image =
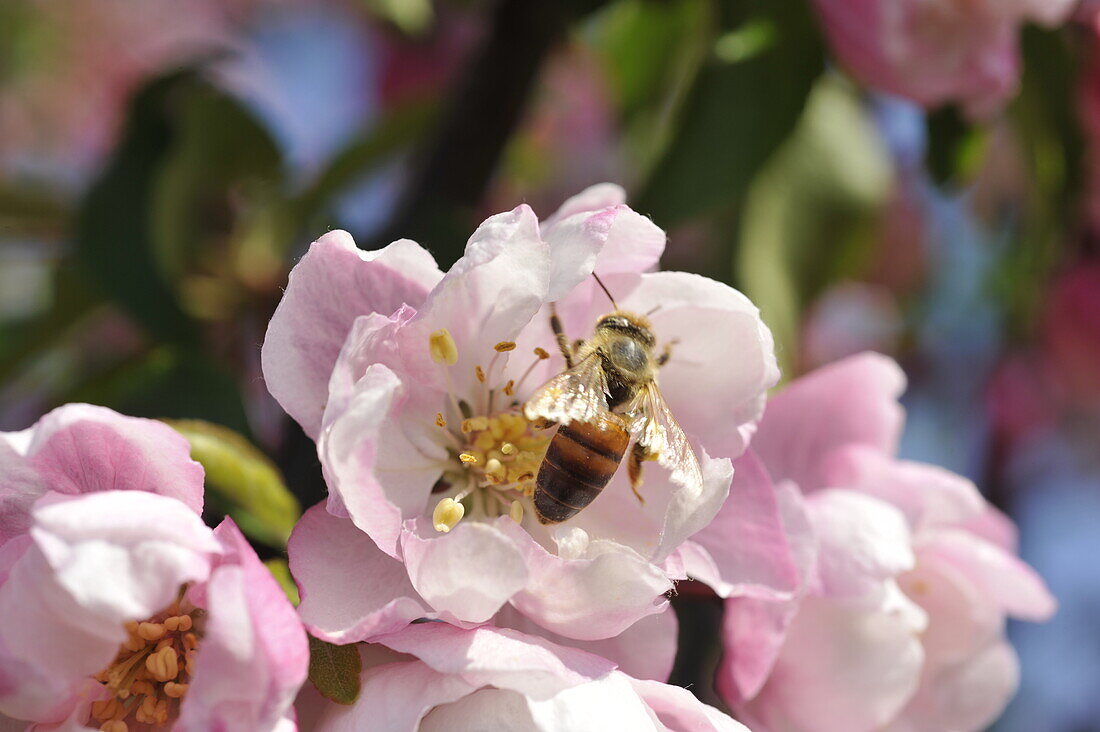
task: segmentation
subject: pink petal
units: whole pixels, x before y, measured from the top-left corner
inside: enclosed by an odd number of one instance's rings
[[[835,452],[825,463],[826,482],[830,485],[857,489],[894,505],[904,513],[912,530],[916,533],[928,528],[961,524],[976,518],[985,510],[986,503],[974,484],[970,480],[934,465],[896,459],[875,449],[862,445],[853,445]]]
[[[378,549],[372,540],[348,519],[332,516],[320,504],[306,511],[296,526],[290,538],[288,548],[291,571],[299,588],[302,600],[297,610],[312,634],[327,641],[339,644],[365,640],[400,629],[416,618],[427,616],[430,611],[413,589],[404,565]]]
[[[447,534],[437,534],[427,521],[410,522],[402,537],[402,554],[412,585],[423,599],[445,619],[468,623],[482,623],[488,621],[506,602],[527,585],[529,574],[523,554],[512,539],[492,525],[465,520]]]
[[[350,235],[343,231],[332,231],[316,241],[291,273],[284,296],[270,322],[261,353],[265,381],[270,392],[311,437],[317,438],[327,397],[329,377],[351,324],[357,316],[377,312],[388,316],[403,304],[419,307],[442,276],[430,254],[413,242],[403,239],[377,251],[365,252],[357,249]]]
[[[636,622],[617,636],[601,640],[583,641],[559,635],[545,629],[512,607],[505,605],[493,620],[493,625],[545,638],[555,644],[579,649],[596,655],[615,663],[621,671],[635,678],[666,681],[671,672],[677,648],[678,624],[675,613],[670,610],[647,616]]]
[[[565,219],[580,213],[593,212],[626,203],[626,192],[621,186],[611,183],[601,183],[592,185],[566,200],[555,213],[546,219],[542,224],[543,230],[549,230]]]
[[[0,546],[15,537],[25,534],[31,524],[30,510],[34,502],[48,490],[42,479],[20,450],[20,443],[29,441],[32,430],[28,430],[21,433],[0,433]]]
[[[498,530],[509,537],[523,554],[529,576],[527,583],[511,599],[512,604],[536,623],[555,633],[582,640],[597,640],[616,636],[644,617],[660,612],[668,606],[664,596],[673,586],[660,569],[630,548],[608,540],[587,541],[577,554],[568,558],[551,553],[538,544],[520,527],[505,517],[495,523]]]
[[[429,713],[418,727],[418,732],[480,732],[484,730],[539,730],[544,729],[532,718],[526,698],[516,692],[488,687],[480,689],[456,701],[438,706]]]
[[[668,728],[680,732],[749,732],[748,728],[712,707],[700,701],[686,689],[657,682],[631,679],[631,684],[635,690]]]
[[[354,704],[347,706],[324,701],[317,704],[318,711],[303,729],[319,732],[418,732],[420,720],[437,706],[458,700],[475,691],[477,687],[456,676],[440,673],[419,662],[402,662],[367,668],[361,675],[361,690]]]
[[[708,583],[722,597],[744,595],[775,599],[789,597],[799,584],[799,572],[787,540],[774,486],[758,458],[750,451],[737,460],[729,496],[713,521],[702,530],[693,535],[685,560],[689,575]]]
[[[567,689],[605,676],[615,668],[613,664],[597,656],[578,650],[556,646],[545,640],[509,630],[484,627],[471,630],[463,630],[444,623],[433,622],[413,625],[379,640],[384,645],[396,651],[413,655],[437,672],[458,676],[474,687],[489,685],[518,692],[534,699],[547,699]]]
[[[1017,618],[1040,622],[1048,620],[1056,611],[1057,603],[1037,573],[1025,563],[997,546],[960,530],[940,530],[922,542],[922,555],[939,558],[957,568],[983,593],[997,603],[1008,614]]]
[[[768,678],[783,646],[788,628],[798,611],[799,600],[778,601],[757,599],[749,597],[736,597],[726,601],[722,630],[722,638],[724,653],[717,673],[716,684],[718,690],[727,703],[736,705],[756,696]]]
[[[1005,641],[995,641],[958,664],[926,668],[919,691],[898,720],[898,728],[911,732],[941,732],[945,730],[984,730],[997,719],[1015,692],[1019,682],[1019,663],[1013,648]]]
[[[206,585],[206,622],[189,691],[183,702],[176,728],[180,730],[275,730],[289,711],[299,688],[306,679],[309,660],[309,651],[305,632],[294,609],[278,584],[232,521],[227,519],[213,532],[224,548],[225,554]]]
[[[817,370],[792,382],[771,398],[753,441],[753,447],[776,482],[786,479],[794,480],[804,492],[827,486],[825,463],[834,450],[854,443],[868,446],[888,454],[895,454],[904,416],[896,400],[906,385],[904,374],[894,361],[877,354],[867,353],[848,358]]]
[[[84,404],[69,404],[49,412],[33,427],[24,453],[45,488],[54,492],[73,495],[101,491],[145,491],[178,499],[197,513],[202,512],[204,474],[201,466],[190,459],[190,447],[186,439],[165,424],[152,420],[124,416],[106,408]]]
[[[914,628],[905,612],[888,612],[878,608],[867,611],[827,599],[810,597],[804,600],[798,615],[788,630],[786,643],[771,675],[760,694],[745,707],[769,729],[794,730],[808,732],[853,732],[880,729],[900,711],[917,689],[923,659],[918,628]]]
[[[833,597],[860,598],[877,593],[883,581],[913,568],[915,561],[907,525],[903,514],[891,505],[857,492],[841,489],[826,489],[807,498],[808,512],[819,541],[818,570],[822,594]]]

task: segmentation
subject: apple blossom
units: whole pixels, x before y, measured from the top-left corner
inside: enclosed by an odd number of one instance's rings
[[[305,677],[308,651],[304,631],[289,601],[230,519],[213,531],[202,523],[203,470],[189,458],[188,442],[163,423],[123,416],[98,406],[68,405],[52,411],[27,431],[0,434],[0,617],[0,714],[11,718],[78,729],[98,728],[114,732],[130,729],[227,730],[293,729],[291,702]]]
[[[432,622],[413,625],[360,647],[363,664],[360,693],[354,704],[346,706],[330,703],[308,688],[299,696],[298,712],[304,726],[323,732],[353,730],[394,732],[501,729],[576,732],[584,730],[666,730],[674,732],[735,731],[747,729],[718,710],[699,701],[685,689],[630,677],[603,658],[515,631],[489,627],[465,630],[443,623]]]
[[[379,251],[360,252],[345,232],[332,232],[316,242],[295,269],[268,331],[262,352],[266,384],[282,405],[316,441],[330,492],[327,508],[403,565],[404,578],[385,574],[390,587],[401,587],[371,619],[349,611],[338,622],[310,599],[312,577],[299,574],[305,623],[322,637],[341,642],[362,639],[402,618],[424,615],[460,624],[484,624],[508,604],[553,634],[584,640],[608,639],[666,606],[680,544],[711,521],[729,494],[733,460],[743,452],[777,373],[770,334],[753,306],[741,293],[705,278],[678,272],[651,272],[664,248],[665,233],[623,204],[622,189],[605,184],[586,190],[541,224],[526,205],[490,218],[472,235],[464,255],[444,276],[428,253],[411,241],[398,241]],[[701,461],[703,485],[680,487],[657,465],[648,467],[641,505],[620,473],[592,505],[563,525],[548,528],[535,520],[530,502],[533,482],[551,433],[528,421],[519,409],[528,393],[564,368],[549,325],[549,303],[555,303],[569,337],[584,337],[611,306],[590,275],[595,270],[625,310],[649,312],[659,341],[677,343],[672,359],[661,371],[660,387]],[[771,597],[793,590],[796,578],[773,498],[766,494],[753,519],[761,524],[760,536],[781,540],[754,553],[763,564],[752,578],[730,577],[745,593]],[[320,532],[301,529],[290,547],[292,567],[315,563]]]
[[[841,64],[861,81],[880,90],[906,97],[924,106],[931,107],[958,101],[972,114],[980,117],[994,111],[1017,90],[1020,63],[1017,35],[1022,24],[1033,21],[1052,26],[1066,19],[1075,2],[1068,0],[814,0],[831,47]]]
[[[781,481],[779,492],[792,545],[803,569],[804,584],[797,599],[782,601],[739,598],[728,601],[724,629],[725,657],[718,682],[722,693],[745,719],[765,730],[975,730],[984,728],[1000,713],[1018,683],[1015,654],[1003,638],[1006,617],[1043,621],[1054,612],[1054,602],[1039,577],[1015,556],[1015,533],[1010,521],[986,503],[971,482],[938,467],[896,459],[895,454],[904,416],[896,400],[904,386],[904,376],[892,360],[865,353],[827,366],[791,383],[770,402],[753,445],[773,478]]]

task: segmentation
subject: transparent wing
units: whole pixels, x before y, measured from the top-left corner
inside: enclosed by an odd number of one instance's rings
[[[525,415],[530,421],[541,417],[563,425],[573,421],[596,423],[607,418],[609,412],[606,405],[607,381],[598,356],[594,352],[572,368],[561,373],[536,390],[526,403],[524,409]]]
[[[703,484],[700,465],[682,429],[676,421],[656,384],[651,381],[639,391],[631,405],[631,411],[635,416],[632,431],[633,438],[652,454],[656,454],[658,463],[670,471],[672,480],[683,487],[698,488]]]

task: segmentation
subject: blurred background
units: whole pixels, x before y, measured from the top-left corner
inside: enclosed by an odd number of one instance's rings
[[[542,216],[586,185],[607,180],[626,186],[632,203],[670,233],[664,267],[698,272],[734,285],[756,300],[775,334],[785,378],[867,348],[896,356],[910,376],[904,457],[935,462],[969,476],[1020,525],[1022,555],[1047,579],[1062,608],[1051,624],[1012,629],[1024,671],[1020,690],[997,732],[1100,731],[1100,577],[1100,46],[1088,8],[1060,29],[1023,28],[1021,88],[1004,110],[976,121],[950,104],[931,111],[860,85],[831,59],[821,24],[807,0],[187,0],[4,0],[0,5],[0,430],[20,430],[61,402],[87,401],[139,416],[183,419],[207,452],[214,512],[233,512],[274,566],[299,506],[319,501],[323,488],[312,444],[265,392],[259,368],[259,345],[290,268],[312,240],[330,228],[347,228],[365,250],[405,236],[422,242],[445,269],[459,256],[467,236],[486,215],[526,201]],[[673,679],[715,704],[708,682],[720,602],[687,591],[675,600],[682,619],[682,653]]]

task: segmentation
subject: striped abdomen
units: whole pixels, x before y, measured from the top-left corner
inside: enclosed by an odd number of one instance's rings
[[[611,479],[623,457],[630,439],[629,434],[623,426],[611,421],[604,421],[599,424],[576,422],[560,426],[550,443],[537,476],[534,503],[539,521],[544,524],[558,523],[572,517],[594,500]]]

